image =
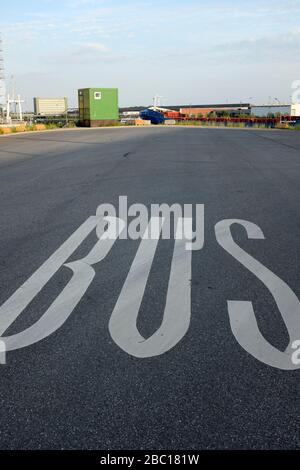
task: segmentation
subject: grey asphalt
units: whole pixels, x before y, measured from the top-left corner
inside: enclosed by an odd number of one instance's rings
[[[119,195],[128,195],[128,203],[205,203],[205,244],[203,250],[192,253],[192,317],[189,331],[179,344],[163,355],[154,358],[138,359],[128,355],[113,342],[108,331],[109,319],[139,244],[138,241],[118,240],[109,255],[96,269],[97,274],[87,293],[63,326],[49,337],[31,346],[7,353],[7,365],[0,365],[0,449],[300,449],[300,370],[293,372],[277,370],[258,361],[241,348],[231,332],[226,300],[253,300],[260,329],[270,343],[282,350],[288,345],[288,335],[280,314],[268,290],[252,275],[218,245],[214,233],[214,225],[222,219],[237,218],[252,221],[263,230],[266,240],[248,240],[244,231],[236,225],[234,229],[235,241],[285,281],[300,296],[299,270],[300,196],[300,133],[292,132],[157,127],[159,128],[87,130],[30,134],[0,138],[0,306],[102,203],[117,204]],[[139,329],[144,336],[149,336],[159,327],[163,310],[173,245],[168,240],[160,242],[138,320]],[[70,271],[64,268],[53,277],[47,286],[5,334],[22,331],[40,317],[71,277]],[[77,259],[85,255],[97,240],[92,234],[71,258]]]

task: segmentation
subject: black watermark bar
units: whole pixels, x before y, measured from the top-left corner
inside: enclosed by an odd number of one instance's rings
[[[19,464],[28,465],[32,468],[54,468],[55,465],[60,465],[67,468],[100,468],[106,466],[129,468],[136,468],[154,466],[174,466],[178,465],[207,468],[207,465],[217,464],[220,469],[229,464],[245,465],[260,464],[272,464],[274,468],[285,466],[289,463],[299,463],[300,451],[250,451],[246,450],[210,451],[139,451],[132,451],[72,450],[29,450],[25,451],[13,450],[0,451],[0,464],[2,469],[6,465]]]

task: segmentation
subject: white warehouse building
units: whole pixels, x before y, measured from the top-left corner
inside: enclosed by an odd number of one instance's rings
[[[67,98],[46,98],[34,97],[34,111],[35,115],[51,116],[52,115],[61,115],[67,112],[68,108],[68,103]]]
[[[258,117],[267,117],[271,115],[275,116],[279,114],[283,116],[295,116],[300,117],[300,104],[277,104],[275,105],[251,105],[251,115]]]

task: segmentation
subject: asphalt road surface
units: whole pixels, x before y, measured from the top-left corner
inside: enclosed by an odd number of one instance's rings
[[[140,244],[140,240],[117,240],[102,261],[94,265],[95,276],[74,308],[56,331],[35,343],[3,353],[0,369],[0,449],[295,449],[300,447],[300,370],[285,370],[268,365],[245,350],[233,335],[228,312],[227,300],[252,301],[259,330],[271,346],[283,352],[289,343],[289,334],[281,312],[267,286],[221,246],[216,240],[215,225],[225,219],[242,219],[253,223],[263,231],[264,239],[248,239],[245,229],[236,224],[232,229],[233,238],[239,246],[284,281],[299,299],[300,167],[300,133],[292,132],[157,127],[159,128],[83,130],[18,135],[0,139],[0,305],[2,309],[0,324],[19,307],[20,312],[12,323],[8,322],[1,334],[6,337],[25,331],[39,320],[72,279],[72,270],[62,265],[24,309],[20,305],[28,293],[28,286],[18,290],[104,202],[118,206],[119,195],[127,195],[129,204],[205,204],[205,240],[203,249],[191,253],[191,322],[182,338],[166,352],[148,357],[134,357],[117,344],[108,330],[110,319]],[[160,240],[157,247],[138,317],[137,326],[143,338],[149,338],[161,327],[175,240]],[[98,240],[94,229],[71,254],[68,262],[84,258]],[[67,293],[57,311],[68,303]],[[181,312],[175,311],[174,329]],[[34,285],[42,279],[42,273],[38,273]],[[9,311],[2,306],[10,299]]]

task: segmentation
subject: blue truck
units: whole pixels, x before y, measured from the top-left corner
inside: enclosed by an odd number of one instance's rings
[[[164,124],[165,120],[165,118],[163,114],[161,112],[155,111],[151,109],[146,109],[140,112],[140,117],[141,119],[151,121],[151,124],[157,125],[160,124]]]

